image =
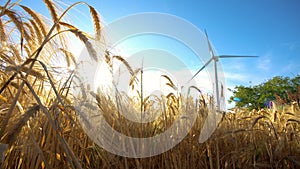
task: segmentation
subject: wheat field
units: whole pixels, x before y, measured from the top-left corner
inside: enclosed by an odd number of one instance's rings
[[[157,100],[160,106],[153,106],[150,96],[144,96],[141,92],[137,101],[130,98],[128,104],[141,110],[163,111],[162,116],[152,123],[139,124],[131,122],[120,116],[118,105],[112,104],[112,100],[100,91],[96,93],[85,92],[95,99],[95,103],[102,112],[105,118],[114,129],[134,137],[149,137],[163,132],[177,119],[179,110],[188,108],[197,114],[197,120],[188,134],[177,146],[166,152],[156,156],[145,158],[128,158],[115,155],[98,146],[88,136],[84,131],[78,117],[78,113],[74,106],[74,96],[70,89],[74,84],[75,75],[71,68],[77,64],[76,58],[68,45],[69,36],[75,37],[86,46],[93,60],[99,60],[94,47],[89,40],[93,37],[101,40],[101,18],[93,7],[83,2],[78,2],[63,10],[59,10],[53,0],[43,0],[49,11],[51,18],[46,17],[27,6],[8,0],[0,9],[0,129],[0,167],[5,168],[170,168],[292,168],[300,168],[300,109],[298,103],[275,103],[272,109],[251,110],[243,109],[237,109],[232,113],[223,114],[217,129],[205,143],[199,143],[198,139],[205,120],[210,112],[209,106],[214,106],[203,95],[197,87],[190,86],[198,91],[198,99],[185,98],[179,93],[170,93]],[[67,12],[78,5],[82,5],[88,7],[93,24],[95,37],[90,35],[66,20]],[[135,88],[137,75],[141,70],[132,68],[130,64],[121,56],[106,52],[103,57],[110,68],[113,60],[119,61],[126,67],[131,75],[129,86],[138,92],[139,88]],[[165,85],[175,89],[173,82],[168,76],[164,76],[167,82]],[[82,91],[88,91],[88,86],[81,85]],[[300,100],[300,90],[297,96]],[[121,99],[127,97],[123,95]]]

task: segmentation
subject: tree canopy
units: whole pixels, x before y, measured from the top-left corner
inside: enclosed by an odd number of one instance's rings
[[[269,80],[261,84],[253,86],[249,86],[249,87],[241,85],[229,90],[233,92],[233,96],[229,100],[230,103],[235,101],[237,107],[246,107],[250,109],[256,109],[260,108],[265,107],[267,102],[272,101],[276,101],[284,103],[288,103],[294,101],[296,101],[299,105],[300,93],[300,75],[298,75],[293,78],[288,77],[276,76]]]

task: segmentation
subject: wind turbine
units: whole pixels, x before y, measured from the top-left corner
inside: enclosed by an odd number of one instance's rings
[[[216,56],[213,51],[212,47],[208,38],[208,36],[206,30],[205,31],[206,39],[208,44],[209,50],[211,56],[210,60],[207,61],[204,66],[199,69],[187,83],[188,83],[198,75],[199,73],[200,72],[213,61],[214,61],[214,66],[215,82],[215,86],[217,106],[217,111],[220,111],[220,103],[219,92],[218,77],[217,66],[217,62],[218,62],[220,58],[250,58],[259,57],[257,56],[248,56],[230,55],[222,55]]]

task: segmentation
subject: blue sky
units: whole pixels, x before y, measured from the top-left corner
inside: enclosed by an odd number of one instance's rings
[[[224,70],[227,86],[232,88],[235,85],[255,85],[260,83],[275,76],[294,76],[300,73],[300,24],[299,20],[300,10],[300,1],[298,0],[232,0],[221,1],[213,0],[200,1],[194,0],[183,1],[167,0],[129,0],[123,1],[101,0],[85,1],[95,7],[107,23],[111,22],[121,17],[142,12],[159,12],[171,14],[185,19],[193,24],[201,30],[207,29],[210,40],[218,54],[259,55],[258,59],[224,59],[220,61]],[[29,0],[23,0],[21,3],[25,4],[42,13],[46,11],[42,1],[31,4]],[[80,20],[79,27],[90,28],[85,20]],[[75,1],[68,0],[63,3],[70,4]],[[85,13],[84,9],[79,8],[79,10]]]

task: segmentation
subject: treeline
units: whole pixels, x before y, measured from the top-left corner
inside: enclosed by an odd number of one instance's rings
[[[229,102],[236,102],[236,107],[245,107],[251,109],[258,109],[270,106],[271,101],[275,101],[279,104],[287,104],[295,102],[299,105],[300,95],[300,75],[296,75],[295,77],[291,78],[289,77],[277,76],[261,84],[253,86],[249,86],[249,87],[241,85],[229,90],[233,92],[233,96],[230,98]]]

